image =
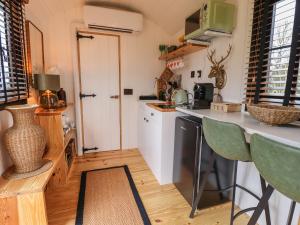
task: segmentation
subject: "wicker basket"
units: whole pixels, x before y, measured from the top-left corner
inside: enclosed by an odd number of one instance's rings
[[[289,107],[272,105],[260,104],[255,105],[249,104],[251,105],[247,105],[248,110],[251,115],[258,120],[267,124],[272,125],[282,125],[291,123],[296,121],[300,119],[300,109],[295,108],[293,107]]]

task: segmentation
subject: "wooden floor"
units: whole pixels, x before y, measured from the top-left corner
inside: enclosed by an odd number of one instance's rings
[[[229,225],[230,203],[198,212],[196,216],[193,220],[188,218],[189,213],[191,209],[188,204],[173,185],[160,186],[153,175],[140,154],[137,150],[122,151],[118,151],[88,154],[75,160],[69,180],[68,185],[57,189],[54,193],[48,193],[46,197],[47,201],[48,219],[50,225],[74,225],[75,221],[81,171],[124,165],[128,165],[138,190],[151,221],[152,225]],[[241,216],[235,221],[235,225],[243,225],[247,224],[248,216]]]

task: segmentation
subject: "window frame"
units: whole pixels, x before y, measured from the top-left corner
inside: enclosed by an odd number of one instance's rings
[[[256,104],[260,103],[261,95],[263,93],[268,93],[263,91],[263,87],[267,86],[265,77],[267,77],[268,69],[265,68],[269,66],[271,61],[270,57],[272,52],[270,45],[272,41],[272,34],[274,30],[274,25],[273,16],[269,14],[274,14],[275,4],[282,0],[267,0],[263,1],[259,0],[254,0],[253,15],[252,32],[250,36],[249,56],[247,72],[246,91],[246,101],[253,101],[252,103]],[[284,95],[282,96],[269,95],[265,94],[263,98],[271,100],[266,103],[272,103],[272,99],[282,100],[282,105],[287,106],[292,105],[296,105],[296,101],[300,101],[300,96],[296,96],[297,88],[297,79],[300,79],[299,69],[300,53],[300,2],[296,0],[294,22],[292,34],[291,50],[290,53]],[[256,47],[259,43],[259,49],[257,52]],[[271,6],[274,8],[270,11]],[[263,8],[259,8],[262,4]],[[256,41],[258,37],[260,41]]]

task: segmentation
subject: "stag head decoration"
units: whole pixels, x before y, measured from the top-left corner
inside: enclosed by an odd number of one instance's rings
[[[209,52],[208,54],[208,58],[211,63],[212,63],[211,70],[208,76],[210,78],[215,78],[215,86],[219,91],[225,87],[227,81],[227,77],[226,72],[222,63],[228,58],[231,52],[233,46],[229,45],[229,49],[227,51],[227,55],[224,57],[223,55],[220,60],[217,60],[215,54],[216,54],[216,50],[215,49]]]

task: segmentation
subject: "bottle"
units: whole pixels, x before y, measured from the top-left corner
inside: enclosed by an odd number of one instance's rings
[[[61,89],[57,92],[58,99],[64,102],[64,106],[68,106],[67,105],[66,93],[63,88],[59,88]]]

